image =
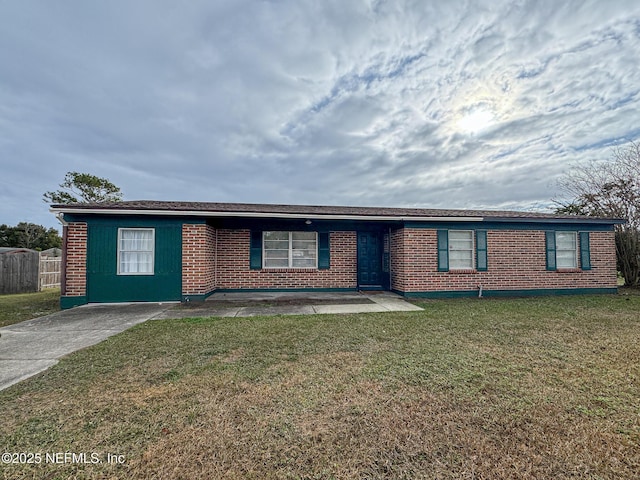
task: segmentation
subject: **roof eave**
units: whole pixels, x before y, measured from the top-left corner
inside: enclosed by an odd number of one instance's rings
[[[556,224],[565,223],[618,224],[623,224],[627,221],[622,219],[592,218],[578,217],[574,218],[562,217],[524,217],[458,216],[411,216],[339,214],[305,213],[253,212],[190,210],[142,209],[100,208],[90,208],[58,206],[50,207],[51,212],[57,214],[122,215],[166,216],[177,217],[242,218],[267,218],[290,219],[371,221],[380,222],[384,221],[407,222],[482,222],[487,221],[501,223],[545,223]]]
[[[486,220],[504,223],[527,223],[531,222],[546,223],[552,223],[556,224],[560,223],[567,224],[594,223],[592,224],[605,224],[609,225],[614,224],[622,224],[626,223],[626,220],[622,219],[595,217],[587,217],[582,216],[574,218],[568,217],[494,217],[486,218]]]
[[[345,220],[388,221],[445,221],[468,222],[481,222],[485,218],[478,216],[460,216],[446,217],[426,216],[422,217],[382,215],[361,215],[306,213],[249,212],[210,211],[196,210],[163,210],[141,209],[106,209],[100,208],[96,209],[86,208],[57,208],[53,207],[49,209],[53,213],[114,215],[128,215],[202,217],[249,218],[307,219],[312,220]]]

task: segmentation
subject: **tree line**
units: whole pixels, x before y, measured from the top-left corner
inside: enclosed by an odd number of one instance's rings
[[[14,226],[9,226],[5,224],[0,225],[0,247],[10,247],[34,249],[40,251],[47,250],[51,248],[61,248],[62,240],[58,232],[55,228],[51,228],[47,229],[43,226],[31,223],[21,222]]]

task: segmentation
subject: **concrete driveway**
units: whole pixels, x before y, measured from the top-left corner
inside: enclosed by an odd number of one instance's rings
[[[4,389],[52,366],[62,357],[77,350],[96,344],[135,325],[155,317],[173,306],[173,304],[141,303],[133,304],[88,305],[60,312],[0,328],[0,390]]]

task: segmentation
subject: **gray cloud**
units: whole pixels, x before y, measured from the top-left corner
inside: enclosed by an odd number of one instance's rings
[[[126,198],[476,208],[539,208],[557,194],[552,183],[570,164],[609,156],[610,147],[640,137],[639,114],[640,71],[636,68],[640,39],[640,5],[631,1],[504,1],[500,2],[346,1],[196,1],[185,4],[163,1],[89,3],[80,1],[54,2],[29,1],[0,3],[0,56],[0,224],[24,221],[55,225],[40,197],[44,191],[54,189],[69,169],[106,176],[123,189]]]

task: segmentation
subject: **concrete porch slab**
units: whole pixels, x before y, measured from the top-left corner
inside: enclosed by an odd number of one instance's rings
[[[256,303],[260,302],[269,303],[275,302],[288,303],[294,303],[298,302],[307,304],[320,303],[333,303],[337,304],[348,303],[370,303],[364,294],[357,291],[339,292],[311,292],[297,291],[293,292],[281,291],[276,292],[215,292],[207,298],[204,304],[230,302],[247,302]]]
[[[311,306],[316,314],[331,314],[354,313],[364,313],[385,312],[390,310],[380,305],[372,304],[343,304],[341,305],[317,305]]]
[[[377,295],[368,295],[368,298],[372,301],[390,311],[419,311],[423,310],[422,308],[410,303],[406,301],[400,296],[386,291],[385,293]]]
[[[307,315],[316,313],[311,305],[297,305],[295,306],[284,305],[280,306],[265,306],[241,307],[234,317],[264,316],[275,315]]]
[[[162,313],[154,318],[163,319],[197,317],[242,317],[280,315],[337,314],[346,313],[365,313],[403,311],[421,311],[421,308],[404,300],[400,295],[389,292],[228,292],[217,292],[212,295],[203,303],[184,305],[179,305]]]

